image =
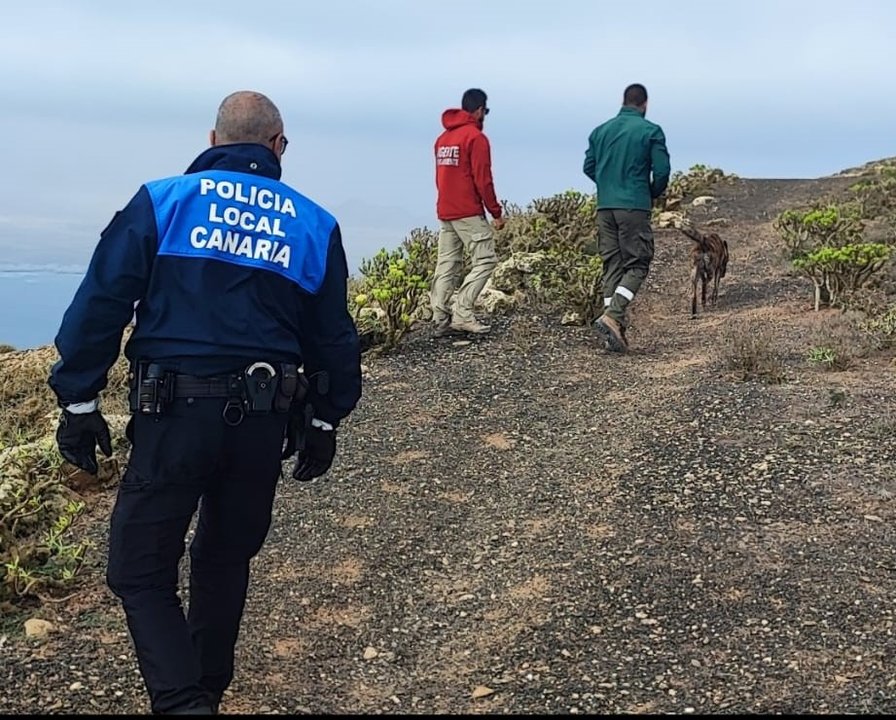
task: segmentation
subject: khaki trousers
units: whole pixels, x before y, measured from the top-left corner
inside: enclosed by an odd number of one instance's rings
[[[455,220],[441,222],[438,246],[438,257],[430,295],[433,321],[439,323],[449,320],[460,321],[475,321],[473,310],[474,304],[497,264],[494,236],[492,227],[482,215]],[[466,277],[461,280],[465,250],[470,254],[471,268]],[[451,304],[451,296],[458,290],[453,308]]]
[[[624,326],[626,325],[626,308],[636,295],[649,272],[654,254],[654,240],[648,211],[608,209],[598,211],[598,250],[603,262],[603,276],[602,280],[605,313]]]

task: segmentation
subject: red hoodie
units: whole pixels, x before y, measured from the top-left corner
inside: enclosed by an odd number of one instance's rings
[[[473,115],[461,109],[449,109],[442,114],[442,121],[445,131],[436,139],[435,147],[437,202],[437,215],[440,220],[450,221],[468,217],[484,215],[484,207],[495,218],[501,217],[502,210],[495,193],[491,170],[490,145],[478,122]]]

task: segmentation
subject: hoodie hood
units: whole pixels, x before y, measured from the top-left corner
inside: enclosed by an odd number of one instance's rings
[[[443,112],[442,117],[442,124],[446,130],[452,130],[470,124],[479,127],[479,123],[475,117],[470,113],[462,109],[448,109]]]

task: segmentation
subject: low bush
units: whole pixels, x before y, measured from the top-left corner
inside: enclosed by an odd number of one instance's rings
[[[870,315],[861,323],[860,327],[867,335],[873,346],[879,349],[891,349],[896,348],[896,306],[891,306],[890,308],[879,313]]]
[[[822,303],[836,305],[845,297],[862,289],[868,282],[889,260],[892,250],[890,246],[878,243],[857,243],[835,247],[825,246],[792,260],[794,267],[812,279],[815,287],[815,310],[818,311]]]
[[[600,284],[602,265],[600,258],[595,254],[597,231],[596,205],[594,197],[577,191],[571,190],[553,196],[534,200],[524,209],[508,204],[506,226],[496,234],[498,252],[503,261],[495,273],[494,286],[507,294],[521,290],[527,301],[535,305],[548,308],[560,314],[574,313],[581,323],[590,323],[602,310],[602,296]]]
[[[4,570],[0,587],[0,601],[15,601],[44,595],[71,586],[80,568],[88,545],[83,540],[72,539],[72,526],[85,507],[63,483],[64,464],[56,449],[54,437],[50,435],[38,441],[0,450],[0,561]]]
[[[849,188],[862,216],[868,219],[884,218],[892,224],[896,224],[896,163],[882,163],[872,168],[871,175],[858,181]]]
[[[788,260],[793,260],[824,247],[837,247],[859,243],[864,230],[864,223],[855,207],[830,203],[820,203],[806,209],[794,209],[786,210],[778,215],[773,225],[784,241],[784,252]]]
[[[360,331],[379,334],[383,349],[394,348],[409,330],[428,303],[428,294],[434,270],[437,250],[437,234],[424,228],[415,230],[393,251],[382,249],[372,258],[364,260],[360,267],[361,279],[350,284],[349,306]]]
[[[678,209],[685,201],[711,193],[714,187],[721,183],[731,184],[737,180],[736,174],[726,173],[721,169],[702,164],[695,164],[687,172],[677,171],[672,173],[668,186],[662,197],[655,204],[654,209],[656,213]]]
[[[728,326],[722,335],[722,358],[724,366],[739,381],[757,380],[771,384],[779,384],[786,381],[786,370],[784,353],[776,343],[770,332],[761,325],[756,326],[746,323],[739,323]]]
[[[866,316],[862,312],[851,310],[845,311],[833,311],[819,316],[817,322],[810,324],[811,331],[809,336],[810,348],[806,356],[809,363],[826,371],[843,371],[852,368],[857,360],[867,356],[873,347],[868,334],[862,326]]]
[[[55,347],[42,348],[0,354],[0,567],[0,602],[19,602],[49,595],[71,586],[75,582],[88,545],[72,531],[85,508],[83,495],[76,491],[91,483],[97,486],[116,479],[129,445],[124,435],[124,426],[128,417],[127,403],[128,362],[121,356],[109,373],[109,385],[101,395],[103,412],[109,422],[113,441],[113,457],[99,456],[100,477],[90,477],[63,461],[56,447],[55,432],[59,411],[55,397],[46,383],[50,370],[57,357]]]

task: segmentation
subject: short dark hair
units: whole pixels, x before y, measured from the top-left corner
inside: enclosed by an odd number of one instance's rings
[[[636,83],[628,86],[624,91],[623,104],[626,106],[631,106],[638,107],[644,105],[648,99],[647,89],[641,84]]]
[[[462,99],[462,109],[471,113],[477,110],[477,109],[486,107],[487,99],[487,95],[483,90],[476,88],[471,88],[464,92]]]

